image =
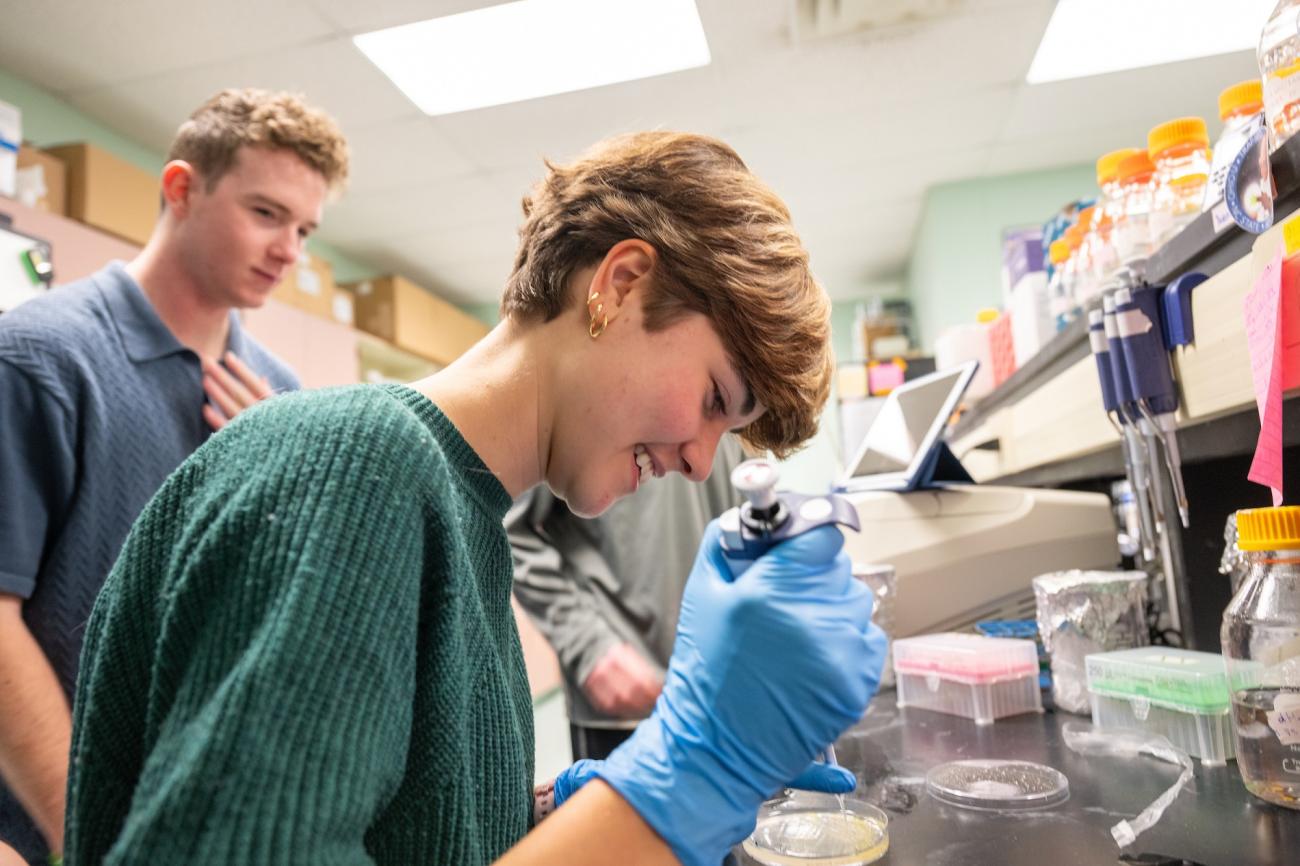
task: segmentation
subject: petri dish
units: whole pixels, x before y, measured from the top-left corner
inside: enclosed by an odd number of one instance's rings
[[[861,800],[800,791],[786,797],[767,801],[760,809],[755,829],[742,846],[747,855],[765,866],[862,866],[879,860],[888,850],[888,817],[882,810]]]
[[[976,760],[950,762],[933,768],[926,776],[927,791],[935,799],[950,805],[979,810],[1008,811],[1044,809],[1060,804],[1069,798],[1069,783],[1065,775],[1051,767],[1030,762],[1010,760]]]

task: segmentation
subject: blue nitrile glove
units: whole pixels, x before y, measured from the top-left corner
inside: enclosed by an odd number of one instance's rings
[[[833,794],[848,794],[856,788],[856,778],[853,773],[841,766],[815,762],[784,787]],[[598,775],[605,762],[601,760],[581,759],[558,773],[554,781],[554,807],[558,808],[587,782]]]
[[[716,520],[708,527],[684,594],[675,647],[664,686],[653,714],[594,772],[621,794],[666,842],[685,866],[717,866],[729,849],[753,830],[759,805],[801,773],[815,757],[861,716],[877,686],[887,643],[882,632],[869,622],[873,598],[867,586],[853,579],[838,528],[823,527],[777,545],[735,579],[721,551]]]

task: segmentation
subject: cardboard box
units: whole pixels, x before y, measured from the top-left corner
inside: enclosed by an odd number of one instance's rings
[[[160,183],[158,178],[94,145],[84,144],[70,144],[48,148],[47,152],[61,159],[67,167],[67,216],[143,246],[148,240],[160,214]]]
[[[15,195],[17,156],[22,137],[21,111],[16,107],[4,102],[0,102],[0,194],[11,197]]]
[[[486,324],[403,277],[391,275],[353,284],[355,325],[359,329],[375,335],[401,348],[443,365],[450,364],[490,330]]]
[[[276,300],[324,319],[332,319],[335,288],[332,266],[327,262],[303,251],[295,265],[289,269],[271,295]]]
[[[20,149],[17,156],[17,170],[16,198],[25,206],[63,216],[66,212],[66,167],[60,158],[25,144]]]

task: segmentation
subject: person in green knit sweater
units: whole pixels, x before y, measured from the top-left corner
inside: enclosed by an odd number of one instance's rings
[[[552,165],[529,196],[499,326],[447,369],[409,386],[362,386],[288,395],[242,413],[174,472],[137,520],[88,622],[75,708],[65,851],[69,866],[84,864],[671,864],[714,866],[751,830],[761,801],[790,782],[838,792],[853,788],[851,773],[809,762],[863,713],[878,681],[885,641],[870,621],[871,593],[851,576],[838,529],[825,527],[778,545],[740,574],[732,574],[711,524],[686,586],[673,656],[655,710],[605,762],[581,762],[534,792],[531,700],[510,604],[512,559],[502,520],[514,497],[543,482],[578,515],[596,516],[653,474],[707,478],[719,437],[734,429],[751,445],[784,455],[810,438],[830,389],[829,306],[783,204],[723,142],[697,135],[654,131],[609,139],[569,165]]]

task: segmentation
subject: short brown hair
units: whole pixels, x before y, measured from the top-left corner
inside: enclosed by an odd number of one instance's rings
[[[569,166],[547,162],[547,175],[523,201],[524,217],[516,259],[501,304],[502,315],[525,321],[551,321],[569,305],[569,281],[574,271],[599,263],[613,245],[630,237],[648,242],[657,252],[651,292],[645,303],[647,329],[660,331],[691,312],[707,316],[755,398],[768,410],[741,433],[747,443],[784,457],[815,434],[819,414],[829,394],[832,367],[828,298],[809,268],[809,257],[793,228],[787,207],[725,143],[705,136],[668,132],[645,132],[607,139]]]
[[[309,107],[296,94],[250,89],[224,89],[211,97],[181,125],[168,153],[167,161],[182,160],[191,164],[203,178],[209,191],[234,164],[240,148],[245,146],[289,150],[322,176],[331,190],[340,190],[347,179],[349,157],[347,144],[335,121],[323,111]]]

